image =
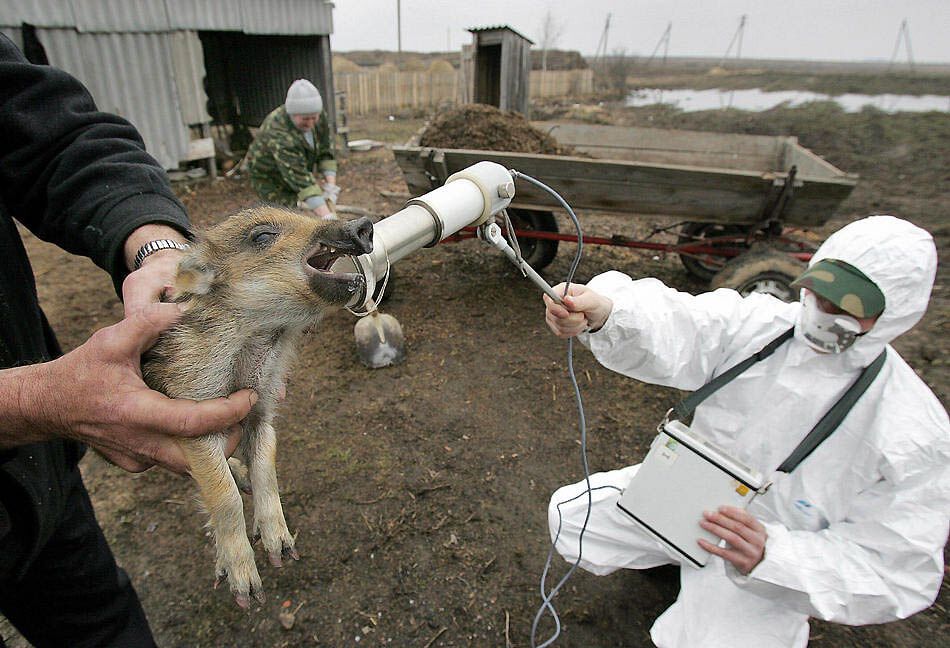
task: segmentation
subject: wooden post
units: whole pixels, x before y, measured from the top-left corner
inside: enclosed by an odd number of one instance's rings
[[[216,157],[212,151],[212,155],[207,160],[207,170],[209,177],[213,180],[217,178],[217,170]],[[207,123],[202,123],[200,126],[200,130],[203,138],[211,138],[212,136],[210,125]]]
[[[375,109],[378,113],[381,107],[380,88],[380,76],[378,72],[374,73],[375,87],[375,96],[376,100],[375,105]]]

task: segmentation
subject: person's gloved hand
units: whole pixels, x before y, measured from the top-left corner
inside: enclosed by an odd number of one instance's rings
[[[612,311],[613,303],[610,299],[599,294],[583,285],[571,284],[567,295],[563,297],[563,306],[556,303],[547,295],[543,296],[546,309],[545,319],[549,327],[556,336],[563,338],[573,337],[587,330],[595,331],[602,327]],[[563,294],[566,284],[562,283],[554,287],[554,292],[559,295]]]
[[[338,201],[338,198],[342,188],[335,184],[328,183],[323,185],[323,194],[326,200],[333,202],[335,205]]]

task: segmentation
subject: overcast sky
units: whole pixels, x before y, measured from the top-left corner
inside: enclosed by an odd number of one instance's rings
[[[602,36],[607,16],[611,15],[607,41],[607,52],[624,49],[627,54],[648,56],[658,44],[668,24],[672,22],[669,56],[723,56],[736,33],[742,14],[748,15],[742,41],[742,57],[830,60],[891,60],[902,20],[907,19],[913,56],[916,62],[950,62],[950,0],[419,0],[401,0],[402,50],[423,52],[456,50],[472,39],[466,28],[506,24],[538,43],[545,14],[549,11],[563,32],[557,47],[594,55]],[[397,50],[396,0],[335,0],[333,46],[336,51],[367,49]],[[907,54],[902,41],[897,60],[907,61]]]

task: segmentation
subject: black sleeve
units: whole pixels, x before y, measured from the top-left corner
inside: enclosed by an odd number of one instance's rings
[[[122,253],[123,243],[131,232],[146,223],[168,224],[187,234],[190,227],[185,210],[172,191],[163,168],[146,151],[138,131],[123,118],[98,111],[90,94],[78,80],[56,68],[28,63],[9,39],[0,34],[0,200],[8,207],[12,215],[39,237],[72,253],[87,256],[112,275],[118,291],[127,272]]]

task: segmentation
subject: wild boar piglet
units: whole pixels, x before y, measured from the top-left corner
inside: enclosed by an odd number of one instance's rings
[[[332,272],[331,265],[341,255],[358,255],[372,252],[373,230],[371,220],[325,221],[282,208],[266,206],[242,211],[203,233],[182,259],[170,298],[187,306],[177,325],[165,332],[143,359],[143,379],[153,388],[175,398],[206,399],[224,396],[242,388],[254,388],[260,397],[243,424],[243,437],[230,463],[225,455],[225,435],[215,434],[180,442],[207,513],[216,545],[215,586],[225,575],[238,605],[248,608],[251,594],[263,602],[263,589],[247,534],[239,485],[252,494],[254,512],[253,533],[259,535],[272,564],[280,567],[282,558],[299,558],[281,507],[275,468],[276,439],[273,421],[283,381],[303,330],[319,321],[326,311],[345,305],[364,286],[362,275]]]

